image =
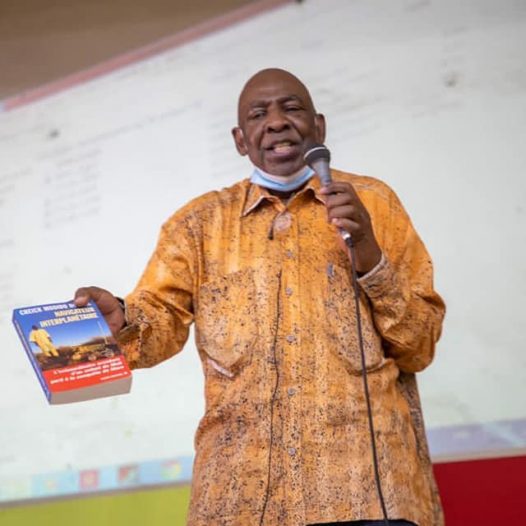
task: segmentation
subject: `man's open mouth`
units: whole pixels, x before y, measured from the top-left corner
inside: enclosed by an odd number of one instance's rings
[[[291,152],[297,145],[291,141],[285,140],[283,141],[276,142],[271,145],[269,149],[270,150],[277,154],[286,154]]]

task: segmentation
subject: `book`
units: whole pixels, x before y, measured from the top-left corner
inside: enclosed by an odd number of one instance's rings
[[[93,301],[84,307],[77,307],[71,302],[50,304],[13,309],[13,322],[50,405],[80,401],[126,393],[130,392],[132,376],[124,356],[120,350],[103,316]]]

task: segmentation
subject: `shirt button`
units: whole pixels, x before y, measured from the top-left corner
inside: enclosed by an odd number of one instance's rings
[[[285,254],[286,254],[287,259],[288,258],[293,258],[294,255],[292,250],[288,249]]]
[[[288,448],[288,454],[291,456],[295,456],[296,454],[296,448],[292,447]]]
[[[285,292],[287,296],[291,296],[293,292],[293,289],[291,287],[287,287],[285,290]]]
[[[288,388],[287,392],[289,396],[294,396],[296,392],[296,389],[292,387]]]
[[[291,223],[291,214],[287,212],[286,212],[282,214],[281,214],[275,219],[274,224],[274,229],[279,232],[285,230],[290,227]]]
[[[295,336],[291,334],[286,337],[287,342],[292,344],[293,343],[296,341],[296,337]]]

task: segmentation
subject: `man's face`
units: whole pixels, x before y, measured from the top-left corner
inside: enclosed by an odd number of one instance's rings
[[[325,134],[325,125],[323,116],[315,112],[309,93],[301,82],[292,75],[282,70],[266,70],[257,74],[248,82],[240,96],[238,112],[238,126],[232,130],[238,152],[242,155],[248,155],[253,164],[268,173],[281,176],[291,175],[301,169],[305,164],[303,157],[306,144],[324,142]]]

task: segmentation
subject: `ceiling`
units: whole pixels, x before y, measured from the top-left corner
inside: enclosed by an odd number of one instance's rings
[[[0,0],[0,100],[63,77],[185,29],[256,1],[252,0]]]

